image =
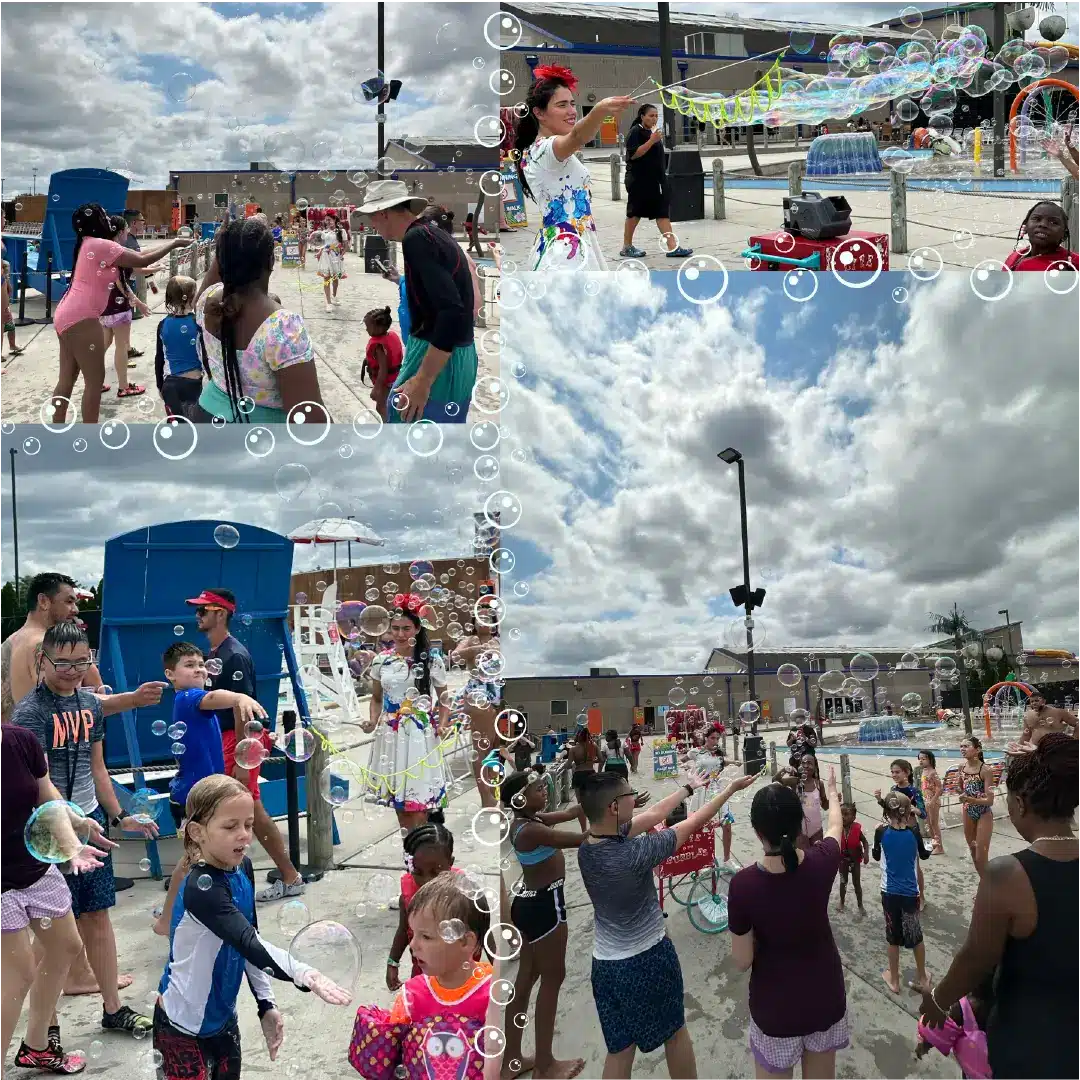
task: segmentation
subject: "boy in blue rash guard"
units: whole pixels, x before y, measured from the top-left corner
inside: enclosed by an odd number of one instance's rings
[[[158,324],[156,337],[155,368],[156,385],[169,414],[190,419],[202,391],[203,369],[197,346],[199,331],[193,311],[198,284],[190,277],[177,275],[171,277],[166,287],[165,302],[167,314]]]
[[[243,725],[254,720],[264,720],[267,714],[258,701],[248,695],[228,690],[205,690],[208,673],[203,653],[189,642],[176,642],[167,649],[163,657],[165,675],[176,692],[168,737],[183,747],[183,752],[177,754],[177,771],[170,783],[170,809],[177,831],[181,838],[185,804],[190,790],[205,777],[225,772],[220,723],[214,710],[224,708],[236,709]],[[185,854],[174,869],[164,907],[153,928],[161,937],[169,934],[172,911],[181,885],[190,867]]]
[[[254,815],[251,795],[242,783],[223,774],[201,779],[188,794],[183,838],[187,857],[195,864],[186,878],[172,916],[169,957],[159,987],[154,1016],[154,1047],[162,1056],[159,1075],[165,1080],[240,1080],[241,1053],[236,1001],[245,975],[255,1000],[271,1061],[275,1060],[284,1038],[284,1023],[273,996],[272,979],[292,982],[303,991],[312,991],[329,1004],[348,1005],[352,994],[259,936],[255,909],[253,868],[246,852],[252,837]]]
[[[882,801],[886,819],[875,831],[872,853],[874,859],[882,863],[881,892],[888,951],[888,969],[881,974],[892,993],[900,993],[899,959],[901,946],[913,950],[919,988],[930,987],[925,966],[925,949],[919,913],[919,891],[916,872],[918,861],[931,857],[913,820],[911,799],[899,791],[890,791]]]

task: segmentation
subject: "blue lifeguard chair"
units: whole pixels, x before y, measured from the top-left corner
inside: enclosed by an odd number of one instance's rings
[[[162,653],[174,642],[184,640],[206,647],[195,625],[195,610],[184,602],[204,588],[227,587],[237,596],[238,608],[229,629],[250,651],[256,672],[256,696],[267,712],[269,729],[275,727],[282,679],[289,679],[302,722],[309,722],[309,712],[288,627],[288,613],[293,544],[286,536],[247,524],[200,520],[151,525],[113,538],[106,543],[99,658],[102,679],[117,692],[131,691],[144,682],[163,680]],[[113,780],[120,803],[128,807],[136,789],[156,789],[160,806],[167,797],[167,776],[148,781],[144,769],[173,764],[172,738],[152,734],[152,725],[159,719],[171,724],[173,693],[170,688],[158,705],[106,718],[105,761],[111,772],[130,770],[132,777],[130,788]],[[266,781],[260,789],[270,814],[272,805],[285,805],[284,776]],[[222,547],[215,539],[215,528],[230,523],[240,538],[233,547]],[[147,841],[152,876],[161,874],[156,842]],[[167,815],[157,815],[163,835],[173,826]],[[268,759],[263,775],[283,769],[273,770]]]
[[[75,238],[71,215],[81,204],[97,202],[110,214],[121,214],[125,211],[129,182],[125,176],[107,170],[89,168],[66,170],[51,174],[41,234],[37,236],[14,232],[4,232],[3,239],[11,269],[13,294],[21,287],[22,255],[25,248],[27,255],[27,287],[44,294],[46,290],[46,268],[51,254],[53,279],[51,294],[54,302],[64,295],[70,277]]]

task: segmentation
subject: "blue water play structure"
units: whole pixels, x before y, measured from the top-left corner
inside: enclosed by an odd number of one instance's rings
[[[811,144],[806,157],[806,177],[880,173],[883,167],[875,136],[870,132],[846,132],[818,136]]]
[[[54,304],[64,294],[72,265],[75,237],[72,221],[73,212],[84,203],[100,203],[109,214],[121,214],[125,211],[129,182],[126,177],[108,170],[88,168],[67,170],[51,174],[40,235],[30,235],[17,231],[4,232],[3,237],[7,259],[11,266],[13,297],[20,287],[24,252],[27,266],[27,287],[45,294],[47,274],[50,266],[52,275],[51,294]]]
[[[164,680],[162,655],[171,643],[184,640],[207,647],[195,624],[195,609],[184,602],[205,588],[228,588],[237,596],[238,608],[229,629],[250,651],[257,676],[256,696],[267,712],[269,729],[275,728],[282,679],[289,679],[301,721],[308,724],[310,717],[288,626],[288,611],[293,544],[287,537],[251,525],[231,523],[240,541],[225,548],[215,540],[216,520],[174,522],[144,527],[108,540],[105,550],[99,665],[104,682],[120,693],[132,690],[144,682]],[[130,783],[113,782],[122,806],[130,807],[135,791],[152,790],[152,804],[162,835],[171,833],[172,821],[164,810],[173,758],[171,737],[153,735],[152,724],[159,719],[171,724],[173,693],[169,688],[159,705],[119,714],[106,719],[104,758],[111,773],[130,773]],[[286,812],[285,760],[276,753],[264,763],[260,793],[271,817]],[[147,842],[153,877],[161,874],[156,841]],[[298,780],[302,808],[304,780],[302,766]]]

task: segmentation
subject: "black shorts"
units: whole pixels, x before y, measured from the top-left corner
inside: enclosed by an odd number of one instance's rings
[[[887,893],[882,893],[881,897],[885,920],[886,939],[888,945],[912,949],[923,942],[923,937],[917,897]]]
[[[605,765],[604,770],[605,773],[614,773],[621,776],[625,780],[629,780],[629,771],[628,766],[624,763],[610,763]]]
[[[572,788],[580,797],[580,790],[585,784],[590,776],[594,775],[593,770],[578,770],[573,773],[572,780]]]
[[[511,904],[511,920],[528,942],[535,943],[546,937],[567,921],[564,890],[564,880],[560,879],[542,890],[528,890],[516,894]]]
[[[155,1008],[153,1020],[153,1047],[163,1056],[157,1072],[161,1080],[239,1080],[241,1073],[241,1043],[238,1025],[235,1016],[219,1033],[204,1037],[193,1036],[173,1026],[159,1003]]]

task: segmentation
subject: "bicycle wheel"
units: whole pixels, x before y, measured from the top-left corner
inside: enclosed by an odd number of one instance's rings
[[[704,876],[692,887],[687,908],[689,920],[696,929],[704,933],[717,934],[728,930],[728,909],[726,896],[721,893],[712,893],[710,877]]]
[[[698,872],[692,872],[668,879],[667,892],[680,906],[687,907],[691,902],[691,894],[697,883],[699,876]]]

